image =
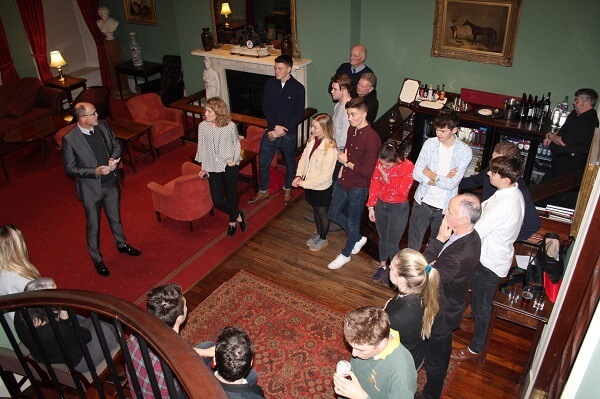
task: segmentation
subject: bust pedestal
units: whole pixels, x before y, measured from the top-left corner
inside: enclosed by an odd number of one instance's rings
[[[121,98],[121,93],[118,88],[120,87],[124,88],[122,94],[123,98],[132,96],[127,79],[127,76],[117,74],[114,66],[123,62],[119,41],[115,39],[116,40],[105,40],[104,42],[105,52],[107,57],[107,61],[109,65],[109,73],[112,85],[112,97]],[[120,85],[117,79],[121,79]]]

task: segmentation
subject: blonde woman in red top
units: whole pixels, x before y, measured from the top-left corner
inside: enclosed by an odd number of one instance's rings
[[[407,224],[409,213],[408,195],[413,183],[413,175],[414,164],[405,158],[401,143],[390,140],[384,144],[380,151],[378,161],[371,179],[367,204],[370,220],[375,222],[379,237],[379,251],[380,267],[373,276],[373,281],[379,282],[385,279],[385,283],[389,281],[387,261],[392,260],[399,249],[399,243]]]

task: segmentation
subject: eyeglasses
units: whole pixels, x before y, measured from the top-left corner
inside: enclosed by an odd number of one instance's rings
[[[94,113],[88,114],[84,114],[80,116],[84,117],[97,115],[97,111],[92,112]]]

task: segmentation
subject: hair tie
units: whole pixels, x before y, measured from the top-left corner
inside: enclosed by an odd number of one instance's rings
[[[425,268],[425,273],[428,275],[433,268],[434,267],[430,264],[427,264]]]

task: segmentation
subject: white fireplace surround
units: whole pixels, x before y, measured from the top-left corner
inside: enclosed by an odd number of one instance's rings
[[[264,75],[274,76],[274,61],[278,54],[260,58],[230,54],[230,49],[214,49],[210,51],[205,51],[198,49],[191,52],[192,55],[199,56],[211,59],[213,69],[218,73],[223,101],[224,100],[230,107],[229,96],[224,94],[229,92],[227,83],[226,70],[232,70]],[[309,59],[294,59],[292,74],[298,81],[304,85],[307,94],[305,101],[308,99],[307,74],[307,65],[313,61]]]

